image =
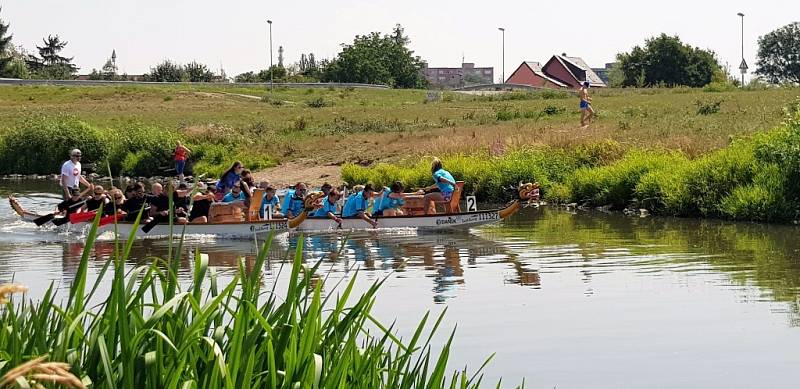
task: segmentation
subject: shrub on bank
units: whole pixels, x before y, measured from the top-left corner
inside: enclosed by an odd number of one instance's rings
[[[109,149],[105,133],[81,121],[69,116],[54,116],[32,115],[24,118],[13,126],[0,133],[0,174],[46,174],[60,172],[61,165],[68,157],[69,149],[78,148],[82,149],[84,163],[89,163],[103,161],[108,157]]]
[[[219,177],[236,161],[240,161],[248,169],[255,171],[265,169],[271,167],[276,166],[277,162],[266,156],[244,150],[239,146],[235,144],[205,143],[194,145],[189,145],[193,152],[192,156],[192,160],[197,161],[193,164],[192,173],[197,176],[204,175],[207,177]]]
[[[679,154],[656,152],[632,151],[616,162],[606,166],[596,167],[584,167],[577,169],[567,182],[569,186],[574,200],[580,202],[589,202],[593,204],[610,205],[616,208],[623,208],[633,200],[636,187],[641,177],[651,172],[672,168],[681,163],[685,158]]]
[[[522,182],[540,181],[543,198],[551,202],[587,202],[592,205],[620,208],[631,205],[647,208],[655,214],[715,217],[743,220],[785,222],[796,221],[800,215],[800,109],[787,109],[788,121],[779,128],[735,141],[727,147],[693,160],[681,154],[661,151],[632,150],[619,157],[624,148],[615,142],[605,142],[568,149],[544,147],[513,150],[500,157],[455,155],[442,157],[445,167],[459,180],[466,181],[466,192],[477,194],[479,201],[501,202],[510,199],[514,192],[509,189]],[[423,159],[407,165],[379,165],[373,168],[345,165],[342,176],[350,183],[374,182],[384,184],[399,179],[416,186],[427,186],[433,182],[428,169],[429,159]]]
[[[465,192],[476,195],[479,201],[504,202],[515,197],[515,189],[519,183],[537,181],[541,184],[543,195],[553,183],[563,181],[568,174],[577,167],[574,155],[565,151],[548,147],[529,147],[511,151],[500,157],[491,157],[487,155],[453,155],[441,157],[445,168],[459,181],[465,181]],[[387,185],[396,180],[403,181],[407,188],[429,186],[434,183],[430,171],[430,158],[423,158],[414,162],[401,165],[381,164],[369,167],[347,164],[342,167],[342,179],[351,184],[361,184],[369,182],[379,185]]]
[[[106,142],[110,145],[110,151],[108,157],[108,162],[111,167],[112,172],[117,172],[121,174],[139,176],[147,176],[164,173],[172,168],[172,157],[177,141],[181,140],[181,136],[177,132],[149,126],[139,123],[129,123],[118,129],[108,130],[106,138]]]
[[[97,128],[68,115],[47,116],[43,115],[30,115],[15,123],[0,133],[0,174],[58,174],[61,165],[68,157],[69,150],[75,148],[82,149],[84,170],[107,174],[108,165],[113,175],[150,176],[174,173],[173,152],[177,141],[186,139],[181,133],[136,122],[126,123],[117,128]],[[191,157],[196,174],[203,173],[210,177],[217,177],[236,160],[242,161],[248,168],[256,170],[274,166],[276,162],[266,156],[246,152],[240,139],[223,132],[212,136],[205,134],[189,139],[188,145],[194,153]]]

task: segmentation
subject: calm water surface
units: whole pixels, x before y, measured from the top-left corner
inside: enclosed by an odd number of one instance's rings
[[[635,218],[597,213],[571,213],[550,209],[527,209],[510,220],[495,226],[450,233],[356,233],[347,238],[338,235],[304,237],[307,261],[324,260],[319,276],[327,278],[325,293],[335,293],[333,285],[359,272],[357,287],[363,290],[376,280],[389,277],[379,294],[374,313],[386,322],[396,321],[401,334],[409,335],[426,311],[437,313],[448,308],[441,340],[458,324],[452,369],[468,364],[474,371],[493,351],[497,354],[487,370],[488,383],[502,377],[506,387],[525,378],[527,388],[703,387],[708,388],[798,387],[796,371],[800,358],[800,249],[797,227],[661,218]],[[16,220],[6,202],[0,209],[0,282],[16,281],[30,286],[34,298],[52,282],[64,289],[71,282],[83,249],[80,236],[37,229]],[[234,274],[237,257],[252,261],[257,253],[253,242],[192,237],[185,248],[209,254],[210,262],[224,277]],[[15,191],[26,208],[49,209],[56,201],[54,182],[0,183],[0,195]],[[272,249],[266,279],[284,285],[278,270],[287,251],[296,246],[298,237],[283,234]],[[138,241],[130,267],[167,254],[167,241]],[[112,242],[100,242],[93,252],[90,272],[96,273],[113,249]],[[180,276],[191,279],[190,262],[186,260]]]

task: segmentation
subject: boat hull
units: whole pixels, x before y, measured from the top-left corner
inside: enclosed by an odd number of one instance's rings
[[[295,228],[291,228],[288,219],[278,219],[269,221],[173,225],[170,232],[170,225],[157,225],[147,233],[143,232],[140,227],[134,232],[132,223],[119,223],[115,226],[111,224],[101,227],[101,232],[115,232],[119,238],[128,239],[133,233],[138,238],[162,238],[166,236],[183,234],[190,235],[207,235],[225,238],[251,238],[255,236],[260,237],[273,233],[278,233],[294,231],[312,233],[322,233],[336,231],[371,230],[375,229],[411,229],[426,230],[463,229],[496,222],[516,212],[519,208],[519,204],[515,203],[506,208],[455,214],[441,214],[426,216],[404,216],[377,218],[377,228],[360,219],[345,219],[339,224],[330,219],[318,218],[307,218]]]

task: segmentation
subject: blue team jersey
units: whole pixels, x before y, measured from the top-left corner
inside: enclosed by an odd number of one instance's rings
[[[451,174],[447,171],[443,169],[440,169],[433,174],[433,178],[436,184],[442,193],[450,193],[454,192],[454,185],[448,183],[440,182],[438,178],[444,178],[449,181],[455,183],[455,180]]]
[[[365,212],[369,205],[369,200],[364,198],[363,191],[354,194],[349,197],[345,203],[342,213],[342,217],[352,217],[358,215],[359,212]]]
[[[270,205],[272,206],[273,212],[277,210],[277,207],[280,201],[279,197],[277,195],[273,195],[273,197],[269,200],[267,200],[266,195],[267,194],[265,194],[262,200],[260,211],[260,216],[262,219],[264,218],[267,206]]]
[[[322,202],[322,208],[317,209],[312,216],[315,217],[327,217],[329,212],[335,214],[337,213],[337,202],[331,203],[328,198],[329,197],[325,197]]]
[[[246,200],[246,196],[245,196],[244,192],[240,192],[238,196],[234,196],[232,192],[228,192],[223,198],[222,201],[223,203],[227,203],[235,201],[242,201]]]
[[[287,194],[287,196],[283,204],[282,209],[288,217],[288,212],[291,211],[292,213],[292,217],[296,217],[303,211],[304,207],[304,200],[301,198],[296,198],[293,192],[291,196]]]
[[[389,187],[385,187],[379,199],[375,203],[374,209],[376,212],[381,211],[388,209],[396,209],[402,207],[404,204],[404,199],[400,198],[399,199],[390,197],[392,193]]]
[[[294,197],[295,190],[293,189],[288,189],[286,193],[285,197],[281,206],[281,208],[284,212],[288,210],[290,201],[292,197]]]

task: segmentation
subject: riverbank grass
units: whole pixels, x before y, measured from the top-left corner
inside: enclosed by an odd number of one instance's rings
[[[545,201],[561,203],[573,202],[587,206],[608,206],[613,209],[645,208],[656,214],[682,216],[696,216],[767,222],[796,222],[800,217],[800,102],[796,104],[786,110],[783,123],[771,130],[735,139],[729,146],[694,158],[677,151],[666,151],[662,149],[637,149],[625,150],[612,142],[599,147],[576,147],[568,149],[519,147],[499,156],[481,155],[452,155],[442,158],[446,167],[459,180],[467,181],[466,192],[475,194],[480,201],[499,202],[511,199],[511,189],[520,182],[539,181]],[[350,164],[342,167],[343,179],[352,184],[371,182],[383,185],[394,180],[402,180],[413,186],[423,187],[432,184],[428,159],[398,164],[381,164],[369,167]]]
[[[444,92],[440,101],[427,101],[425,90],[296,89],[210,85],[115,86],[0,86],[0,139],[13,144],[15,138],[42,146],[36,154],[23,154],[10,147],[5,148],[17,157],[30,160],[18,166],[0,164],[0,174],[55,174],[61,164],[48,160],[40,162],[36,159],[45,154],[63,159],[70,148],[92,149],[79,138],[61,137],[60,131],[32,131],[37,128],[68,127],[75,130],[86,129],[101,136],[108,151],[101,149],[84,154],[86,162],[119,165],[123,174],[145,176],[161,174],[148,168],[168,169],[175,140],[180,139],[195,152],[189,160],[196,173],[214,176],[236,159],[251,159],[245,166],[256,169],[280,162],[302,161],[311,165],[348,163],[393,162],[430,155],[483,153],[499,140],[507,148],[547,146],[564,149],[590,146],[597,143],[614,142],[625,149],[656,148],[679,151],[692,158],[726,147],[732,138],[749,135],[780,124],[781,109],[800,94],[796,88],[778,88],[762,90],[711,90],[680,88],[632,89],[606,89],[592,91],[598,116],[589,128],[579,128],[579,112],[576,96],[569,91],[514,92],[509,94],[483,95]]]

